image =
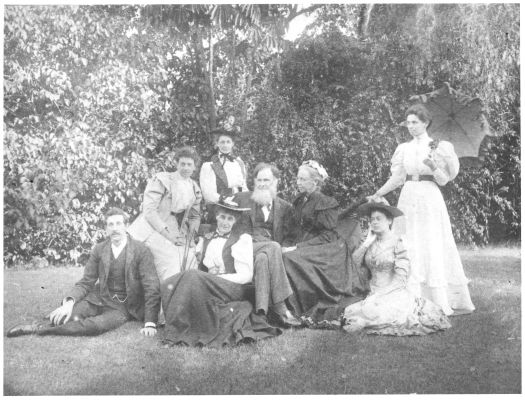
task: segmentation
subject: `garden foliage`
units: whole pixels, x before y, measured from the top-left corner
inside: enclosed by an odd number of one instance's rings
[[[324,190],[338,199],[343,206],[376,190],[389,176],[389,161],[397,144],[408,139],[408,134],[399,126],[410,95],[432,91],[448,80],[454,88],[483,99],[492,130],[497,136],[486,142],[482,167],[464,167],[456,180],[443,188],[457,241],[480,244],[519,238],[520,214],[519,59],[519,6],[508,4],[484,5],[376,5],[370,12],[366,36],[356,34],[357,5],[325,5],[317,9],[318,18],[295,43],[282,41],[283,23],[291,8],[277,6],[257,15],[257,7],[206,7],[172,6],[178,13],[158,14],[158,10],[132,6],[7,6],[5,10],[4,71],[4,259],[8,265],[37,256],[50,262],[78,262],[103,235],[102,213],[112,204],[123,208],[133,217],[138,214],[145,182],[158,170],[173,170],[172,150],[184,144],[194,145],[205,158],[211,153],[209,131],[231,115],[243,134],[237,148],[250,167],[263,160],[274,162],[283,170],[282,192],[289,200],[293,194],[295,172],[303,159],[314,158],[324,164],[331,176]],[[394,192],[388,199],[395,203],[397,196]]]

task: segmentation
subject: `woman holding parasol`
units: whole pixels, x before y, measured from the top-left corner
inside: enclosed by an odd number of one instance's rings
[[[427,129],[431,123],[431,117],[427,109],[419,103],[410,107],[406,112],[406,124],[413,140],[398,146],[392,158],[391,176],[383,186],[366,199],[377,202],[385,195],[403,184],[397,207],[406,215],[404,222],[400,217],[394,223],[394,231],[400,234],[405,234],[411,265],[408,287],[415,295],[426,297],[440,306],[447,315],[470,313],[475,309],[470,297],[468,283],[452,233],[448,212],[442,195],[438,185],[442,186],[456,177],[459,171],[459,161],[452,144],[447,141],[435,141],[428,136]]]

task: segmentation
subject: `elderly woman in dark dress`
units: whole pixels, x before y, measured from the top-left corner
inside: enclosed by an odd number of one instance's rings
[[[283,261],[294,295],[290,300],[291,306],[304,323],[313,327],[321,327],[323,322],[333,320],[342,305],[347,305],[362,299],[351,288],[360,287],[359,283],[355,284],[350,281],[360,278],[351,272],[349,256],[346,243],[336,230],[339,213],[337,200],[321,193],[320,188],[323,182],[328,176],[325,169],[315,161],[310,160],[303,163],[298,170],[297,185],[300,193],[293,202],[295,232],[286,240],[283,249]]]

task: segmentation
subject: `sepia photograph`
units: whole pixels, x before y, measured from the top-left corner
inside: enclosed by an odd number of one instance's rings
[[[3,396],[230,395],[343,395],[522,394],[520,48],[520,3],[371,3],[229,4],[156,2],[142,4],[13,2],[3,5]]]

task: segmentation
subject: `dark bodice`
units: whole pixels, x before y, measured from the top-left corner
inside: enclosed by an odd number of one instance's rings
[[[336,200],[323,194],[319,190],[307,195],[303,193],[296,197],[293,203],[294,209],[294,240],[298,247],[309,245],[315,245],[329,242],[339,239],[335,230],[338,217],[338,204]]]

